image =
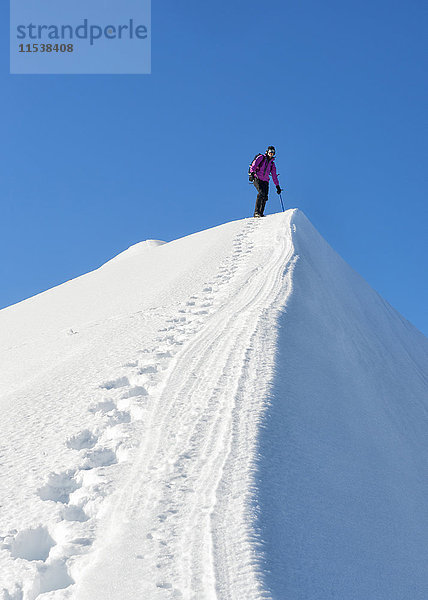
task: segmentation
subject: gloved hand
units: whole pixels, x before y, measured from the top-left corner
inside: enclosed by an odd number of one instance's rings
[[[279,194],[283,191],[280,187],[279,185],[276,186],[277,194]]]

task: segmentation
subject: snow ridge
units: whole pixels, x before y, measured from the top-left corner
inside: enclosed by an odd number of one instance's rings
[[[97,270],[0,313],[2,336],[0,341],[2,436],[0,446],[0,600],[133,600],[136,596],[153,600],[269,600],[288,597],[389,598],[426,598],[426,511],[426,383],[428,341],[386,303],[327,244],[299,211],[229,223],[152,249],[142,247]]]

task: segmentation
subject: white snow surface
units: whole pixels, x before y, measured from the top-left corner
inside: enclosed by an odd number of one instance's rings
[[[0,311],[0,412],[0,600],[156,600],[160,599],[217,600],[427,600],[428,588],[428,340],[390,306],[330,248],[300,211],[290,210],[282,214],[233,222],[168,243],[150,240],[136,244],[95,271]]]

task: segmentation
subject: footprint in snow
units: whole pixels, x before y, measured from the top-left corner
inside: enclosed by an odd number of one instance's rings
[[[19,558],[31,561],[46,561],[49,555],[50,551],[56,544],[50,535],[48,529],[42,526],[33,529],[31,528],[20,531],[13,540],[10,545],[10,553],[13,558]]]
[[[122,399],[124,399],[143,396],[147,396],[148,394],[147,390],[142,386],[137,385],[132,387],[128,390],[122,395]]]
[[[111,427],[122,424],[131,423],[131,416],[128,410],[113,410],[107,414],[108,418],[108,425]]]
[[[61,473],[52,473],[48,476],[47,481],[42,487],[38,489],[38,493],[41,500],[46,501],[50,500],[58,503],[67,504],[72,493],[82,486],[75,480],[76,471],[72,470],[68,470]]]
[[[4,588],[2,589],[3,596],[0,596],[1,600],[23,600],[24,596],[23,595],[23,590],[21,585],[15,584],[14,589],[10,591]]]
[[[180,343],[176,338],[174,335],[168,335],[161,337],[157,338],[156,342],[164,343],[170,345],[180,345]]]
[[[138,369],[138,372],[140,375],[151,374],[157,373],[158,369],[158,367],[154,364],[150,365],[150,364],[142,366]]]
[[[88,521],[89,517],[80,506],[68,505],[63,508],[62,512],[62,516],[65,521],[71,521],[84,522]]]
[[[76,546],[87,547],[92,545],[93,543],[93,539],[89,538],[81,537],[80,538],[76,538],[70,541],[70,544],[72,544]]]
[[[107,413],[111,411],[116,409],[116,404],[111,400],[104,400],[99,402],[98,402],[90,407],[88,408],[89,412],[94,413],[100,412],[103,413]]]
[[[155,584],[157,585],[156,586],[161,589],[166,589],[170,590],[173,587],[171,583],[167,582],[159,582]]]
[[[178,513],[179,512],[175,509],[169,509],[158,515],[158,519],[160,522],[164,522],[172,516]]]
[[[40,594],[42,594],[57,590],[64,589],[75,583],[68,573],[66,562],[66,558],[53,561],[49,564],[43,564],[37,567],[39,572],[40,590]]]
[[[186,321],[186,317],[179,317],[175,318],[172,318],[167,320],[167,322],[174,323],[184,322]]]
[[[156,353],[157,358],[162,359],[170,358],[173,356],[171,352],[169,351],[160,351]]]
[[[84,462],[82,466],[82,470],[89,470],[95,468],[110,466],[117,463],[117,458],[116,453],[112,450],[108,448],[99,448],[86,453]]]
[[[129,361],[122,366],[125,368],[133,368],[138,367],[138,361]]]
[[[96,436],[87,429],[69,438],[66,442],[67,447],[71,449],[77,450],[93,448],[98,440],[97,436]]]
[[[120,388],[129,385],[129,381],[127,377],[123,376],[113,380],[104,382],[100,387],[103,389],[107,389],[108,390]]]
[[[26,529],[18,533],[11,541],[9,550],[12,557],[22,559],[31,562],[35,561],[37,572],[37,583],[38,593],[42,594],[53,591],[66,588],[75,582],[70,576],[66,564],[66,558],[57,559],[48,561],[51,549],[56,545],[47,528],[39,525],[37,528],[33,528]],[[23,600],[22,587],[16,585],[12,594],[3,588],[3,597],[6,600]]]

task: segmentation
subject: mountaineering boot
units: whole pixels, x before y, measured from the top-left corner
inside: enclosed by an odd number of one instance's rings
[[[254,213],[254,217],[255,216],[261,217],[263,213],[263,201],[261,197],[261,196],[260,192],[257,197],[256,202]]]

